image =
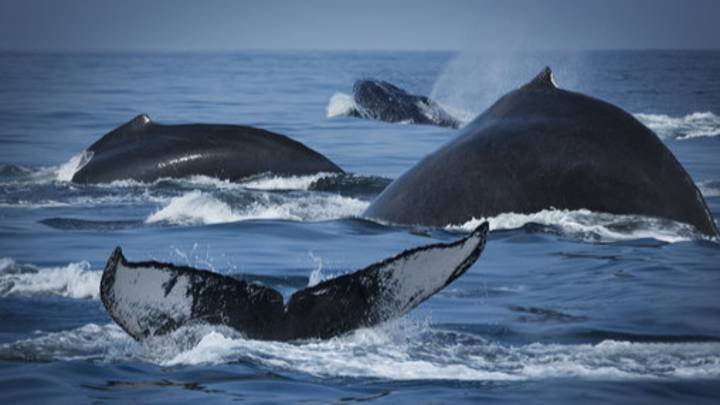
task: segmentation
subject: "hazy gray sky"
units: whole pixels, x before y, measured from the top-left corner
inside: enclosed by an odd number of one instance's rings
[[[438,49],[459,50],[516,49],[720,48],[720,0],[517,0],[495,1],[445,0],[441,1],[409,0],[357,0],[353,1],[307,0],[218,1],[150,0],[0,0],[0,49],[23,50],[99,50],[103,51],[150,50],[176,51],[262,49],[400,49],[415,50]]]

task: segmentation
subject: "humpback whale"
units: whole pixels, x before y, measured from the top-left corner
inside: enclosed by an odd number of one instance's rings
[[[194,175],[204,175],[230,180],[237,180],[268,172],[280,175],[302,175],[320,172],[332,172],[343,173],[342,169],[321,154],[286,136],[261,129],[238,125],[204,124],[164,125],[153,122],[147,115],[142,114],[105,135],[85,150],[83,161],[71,180],[77,183],[99,183],[125,179],[152,181],[165,177],[176,178]]]
[[[702,233],[712,236],[718,235],[718,229],[702,195],[691,178],[671,152],[652,131],[622,109],[604,101],[556,87],[550,68],[546,67],[539,75],[523,86],[505,95],[460,131],[458,136],[422,160],[390,184],[368,207],[363,216],[392,223],[437,226],[464,223],[473,218],[487,218],[503,213],[531,213],[550,208],[577,210],[583,209],[614,214],[634,214],[665,218],[693,225]]]
[[[101,300],[112,319],[137,341],[151,336],[166,334],[184,325],[202,323],[230,326],[249,338],[264,340],[291,340],[313,338],[328,338],[362,327],[368,327],[405,314],[465,273],[482,252],[488,234],[488,223],[483,223],[469,235],[454,242],[433,244],[411,249],[355,272],[334,278],[296,292],[284,304],[282,295],[272,288],[203,270],[152,261],[134,263],[127,261],[119,247],[111,254],[102,276],[100,290]]]
[[[404,90],[384,81],[369,79],[355,81],[353,88],[353,97],[357,107],[350,111],[348,115],[358,117],[390,122],[409,122],[419,124],[430,124],[445,127],[457,128],[461,125],[460,121],[453,117],[448,113],[433,100],[427,97],[409,94]]]

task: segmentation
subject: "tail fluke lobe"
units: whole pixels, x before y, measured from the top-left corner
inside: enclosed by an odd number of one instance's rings
[[[485,221],[468,236],[455,242],[429,245],[407,250],[393,257],[371,265],[362,270],[322,282],[313,287],[299,291],[292,295],[287,305],[287,326],[293,338],[307,338],[312,337],[327,338],[361,327],[370,326],[405,314],[465,273],[479,257],[484,247],[489,227]]]
[[[134,338],[140,340],[148,336],[168,333],[185,324],[196,322],[230,325],[251,337],[273,336],[277,321],[283,314],[283,296],[273,289],[203,270],[153,261],[132,263],[127,261],[118,246],[111,256],[104,271],[101,283],[101,299],[112,319]]]

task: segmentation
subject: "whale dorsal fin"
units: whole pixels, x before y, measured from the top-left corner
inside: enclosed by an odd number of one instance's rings
[[[528,83],[521,87],[523,89],[553,89],[558,87],[554,79],[553,73],[550,67],[546,66],[541,72]]]
[[[147,114],[139,114],[131,120],[116,129],[117,130],[131,131],[135,131],[140,130],[152,122],[150,118]]]
[[[134,136],[140,135],[147,126],[153,122],[147,114],[140,114],[135,117],[126,123],[109,132],[89,147],[88,149],[92,151],[98,151],[98,149],[105,147],[110,147]]]

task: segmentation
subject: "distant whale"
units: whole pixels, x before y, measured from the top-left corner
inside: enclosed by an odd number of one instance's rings
[[[151,181],[166,177],[175,178],[197,175],[203,175],[230,180],[237,180],[263,173],[271,173],[279,175],[303,175],[324,172],[343,173],[342,169],[321,154],[286,136],[253,127],[237,125],[203,124],[163,125],[155,123],[146,115],[142,114],[105,135],[86,150],[80,167],[71,178],[74,183],[101,183],[124,179]]]
[[[362,118],[366,118],[389,122],[406,122],[418,124],[430,124],[444,127],[457,128],[461,125],[460,121],[453,117],[435,102],[427,97],[409,94],[404,90],[384,81],[369,79],[356,81],[353,87],[353,97],[357,107],[349,111],[348,115]]]
[[[438,226],[464,223],[473,218],[485,218],[504,213],[531,213],[550,208],[577,210],[584,209],[615,214],[635,214],[665,218],[693,225],[705,235],[718,235],[717,227],[700,192],[688,174],[670,151],[653,132],[623,110],[606,102],[577,93],[560,89],[555,85],[550,68],[545,68],[538,76],[524,86],[505,95],[461,131],[457,137],[421,161],[388,186],[365,211],[364,216],[393,223]]]
[[[429,245],[408,250],[393,257],[371,265],[362,270],[334,278],[296,292],[284,304],[282,295],[274,289],[211,272],[151,261],[134,263],[126,261],[119,246],[111,256],[101,278],[101,299],[111,318],[135,339],[141,340],[150,336],[166,334],[184,325],[203,323],[230,326],[252,339],[273,340],[291,340],[313,338],[328,338],[362,327],[368,327],[405,314],[466,272],[482,252],[487,236],[488,224],[484,223],[468,236],[454,242]]]

